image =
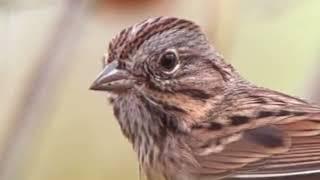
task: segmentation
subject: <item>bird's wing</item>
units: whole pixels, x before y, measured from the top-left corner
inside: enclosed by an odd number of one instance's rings
[[[202,122],[196,125],[191,133],[191,137],[188,144],[192,150],[194,157],[199,165],[192,170],[200,176],[213,176],[220,177],[231,174],[237,177],[256,177],[279,176],[316,172],[320,167],[320,109],[297,99],[279,94],[271,95],[259,95],[259,98],[263,97],[265,103],[258,103],[254,108],[254,103],[249,105],[252,111],[242,109],[240,104],[236,106],[241,109],[239,112],[232,110],[233,113],[224,117],[229,120],[225,120],[223,125],[217,126],[216,122]],[[247,99],[242,102],[250,102]],[[283,105],[280,101],[284,101]],[[243,105],[248,107],[248,104]]]
[[[259,168],[255,168],[255,165],[248,165],[248,168],[257,169],[256,171],[242,172],[238,173],[237,177],[247,178],[270,177],[288,176],[295,175],[299,175],[316,173],[320,173],[320,113],[308,115],[309,117],[302,121],[295,122],[289,123],[281,123],[277,126],[291,138],[291,145],[289,149],[286,153],[275,154],[275,155],[270,157],[263,165],[259,165]]]
[[[266,126],[254,129],[228,136],[218,138],[214,138],[209,141],[199,141],[198,144],[194,143],[190,146],[194,152],[194,156],[199,164],[194,170],[194,173],[204,176],[210,175],[219,177],[232,174],[244,168],[247,170],[257,169],[254,167],[246,168],[245,166],[250,164],[260,162],[256,165],[263,165],[266,163],[261,161],[275,154],[283,153],[288,151],[291,145],[291,140],[289,136],[281,131],[280,129],[274,126]]]

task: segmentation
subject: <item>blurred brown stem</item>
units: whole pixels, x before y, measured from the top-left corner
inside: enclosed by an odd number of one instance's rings
[[[85,0],[66,0],[65,3],[64,9],[50,40],[47,47],[39,57],[38,63],[30,77],[29,82],[25,88],[21,101],[14,114],[10,122],[12,126],[10,127],[7,137],[1,150],[0,159],[0,180],[12,180],[19,179],[18,175],[24,167],[25,162],[24,161],[28,155],[28,151],[34,140],[34,134],[44,125],[49,122],[45,122],[45,116],[48,112],[59,83],[63,73],[72,62],[67,57],[71,52],[72,48],[77,44],[77,40],[79,40],[81,27],[85,12],[86,2]]]

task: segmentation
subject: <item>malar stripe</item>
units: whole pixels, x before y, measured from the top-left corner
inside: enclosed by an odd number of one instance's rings
[[[190,96],[191,97],[197,100],[201,100],[202,101],[210,98],[211,96],[209,94],[202,90],[198,89],[180,89],[182,90],[178,90],[175,92],[182,93],[184,95]]]

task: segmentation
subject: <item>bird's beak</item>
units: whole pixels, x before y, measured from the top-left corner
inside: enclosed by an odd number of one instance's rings
[[[132,88],[133,86],[133,81],[131,80],[128,72],[124,70],[121,70],[117,68],[119,64],[118,61],[113,61],[104,68],[102,72],[101,72],[93,83],[90,87],[91,90],[108,91],[121,91]]]

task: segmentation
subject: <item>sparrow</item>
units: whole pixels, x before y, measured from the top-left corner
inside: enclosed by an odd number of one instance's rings
[[[228,63],[224,59],[210,43],[200,26],[191,21],[174,17],[153,17],[131,26],[123,30],[113,38],[109,44],[108,53],[104,57],[104,68],[90,87],[91,90],[106,91],[113,107],[113,111],[123,134],[128,139],[137,155],[140,167],[145,176],[149,180],[161,179],[168,180],[207,180],[222,179],[227,177],[244,178],[276,177],[315,173],[320,172],[320,107],[301,99],[265,88],[256,86],[245,79]]]

